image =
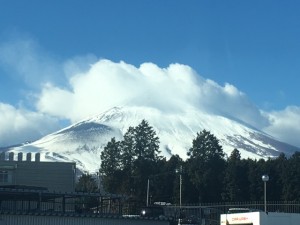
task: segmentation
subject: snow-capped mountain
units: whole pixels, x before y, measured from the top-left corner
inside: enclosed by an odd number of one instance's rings
[[[192,145],[192,141],[196,136],[196,134],[204,129],[208,130],[218,138],[226,154],[230,155],[231,151],[236,148],[240,151],[243,158],[265,158],[277,156],[282,152],[288,155],[300,149],[276,140],[270,136],[236,121],[227,118],[222,116],[214,115],[192,109],[183,111],[179,114],[167,113],[154,108],[140,107],[130,107],[115,107],[99,115],[87,119],[51,134],[44,137],[34,142],[11,148],[8,150],[16,153],[21,152],[41,153],[41,160],[50,161],[74,161],[80,170],[92,173],[98,170],[100,166],[100,154],[103,148],[112,137],[116,137],[117,140],[121,140],[123,135],[127,130],[129,126],[137,126],[144,119],[148,121],[150,126],[154,128],[160,140],[160,148],[162,155],[168,158],[173,154],[178,154],[181,158],[186,159],[187,155],[187,151]]]

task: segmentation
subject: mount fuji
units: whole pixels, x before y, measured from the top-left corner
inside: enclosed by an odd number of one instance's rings
[[[148,121],[149,125],[153,127],[160,141],[160,146],[161,154],[169,159],[173,154],[177,154],[183,159],[187,159],[187,151],[192,145],[192,140],[196,137],[197,133],[205,129],[209,131],[217,137],[225,152],[228,156],[235,147],[240,151],[242,158],[249,158],[256,159],[274,157],[278,156],[282,152],[289,155],[296,151],[300,151],[300,148],[281,142],[267,134],[255,129],[240,122],[223,116],[206,113],[193,108],[185,110],[179,113],[165,112],[155,108],[131,106],[123,106],[121,107],[115,107],[100,114],[81,121],[56,132],[43,137],[36,141],[8,148],[7,150],[14,153],[23,152],[40,153],[42,161],[71,161],[75,162],[79,170],[91,173],[98,171],[101,163],[100,156],[101,152],[107,143],[113,136],[117,140],[121,140],[124,134],[130,126],[137,126],[144,119]]]

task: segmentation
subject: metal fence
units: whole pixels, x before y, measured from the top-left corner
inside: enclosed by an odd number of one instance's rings
[[[248,202],[230,202],[210,203],[205,203],[199,204],[199,207],[209,208],[213,208],[223,213],[225,213],[231,208],[246,208],[255,210],[264,211],[264,202],[262,201],[252,201]],[[276,212],[295,213],[300,213],[300,202],[296,201],[268,201],[267,204],[267,211],[270,212]]]
[[[60,214],[66,216],[84,216],[86,215],[99,217],[114,216],[125,218],[139,217],[141,210],[145,205],[140,202],[124,198],[120,196],[113,195],[109,196],[103,196],[98,193],[58,193],[39,191],[0,189],[0,214],[7,213],[43,213],[46,215]],[[253,211],[264,211],[264,201],[253,201],[251,202],[231,202],[209,203],[202,203],[191,205],[160,205],[164,212],[164,216],[167,220],[175,223],[179,220],[192,220],[199,224],[208,224],[215,225],[219,224],[221,214],[227,213],[230,208],[247,208]],[[292,201],[267,201],[267,212],[300,213],[300,202]],[[159,215],[155,215],[151,217],[159,217]]]
[[[195,205],[173,206],[166,206],[166,210],[174,213],[175,221],[181,218],[183,213],[185,218],[186,217],[194,218],[199,224],[204,224],[219,225],[220,221],[220,214],[228,213],[229,209],[235,208],[236,209],[246,209],[250,211],[264,211],[264,201],[252,201],[250,202],[231,202],[209,203],[202,203]],[[268,201],[267,204],[267,211],[270,212],[298,213],[300,213],[300,202],[292,201]]]

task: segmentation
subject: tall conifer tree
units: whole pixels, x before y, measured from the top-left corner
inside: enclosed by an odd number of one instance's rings
[[[189,149],[188,154],[189,157],[187,161],[188,165],[188,172],[192,183],[198,191],[198,201],[204,202],[211,201],[221,201],[221,196],[222,186],[224,166],[225,165],[224,154],[222,147],[219,143],[219,140],[212,134],[208,131],[204,130],[199,133],[197,133],[197,137],[193,141],[193,146]]]
[[[101,153],[101,164],[100,173],[102,174],[103,178],[103,186],[107,191],[112,193],[116,193],[119,191],[120,185],[119,185],[121,177],[121,154],[120,143],[118,140],[117,142],[115,138],[112,138],[110,142],[108,142],[104,149]]]

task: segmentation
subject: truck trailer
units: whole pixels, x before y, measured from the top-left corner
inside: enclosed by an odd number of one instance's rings
[[[261,212],[247,212],[243,213],[223,214],[221,214],[220,219],[220,225],[299,225],[300,223],[300,214],[292,213],[269,212],[268,213],[262,212]]]

